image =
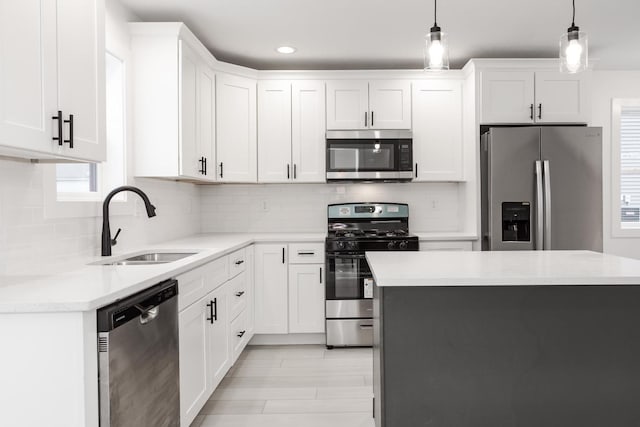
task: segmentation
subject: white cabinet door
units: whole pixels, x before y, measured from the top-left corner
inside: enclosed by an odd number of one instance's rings
[[[206,296],[179,313],[179,338],[180,370],[180,389],[181,425],[189,426],[209,397],[210,393],[210,381],[211,373],[209,369],[211,365],[209,359],[210,337],[210,325],[207,318],[210,313]]]
[[[530,71],[482,71],[481,92],[481,124],[534,123],[534,73]]]
[[[247,263],[245,272],[247,284],[247,292],[248,292],[246,313],[247,311],[247,327],[249,339],[253,336],[255,329],[255,272],[254,249],[254,245],[245,248],[246,262]]]
[[[324,332],[325,319],[325,303],[324,268],[324,264],[298,264],[289,266],[289,333],[320,333]]]
[[[293,166],[291,158],[291,83],[287,81],[261,81],[258,85],[258,176],[259,182],[272,183],[289,182],[293,177]]]
[[[535,72],[535,119],[537,123],[587,123],[590,115],[587,85],[587,78],[585,73],[575,74],[566,74],[558,72]]]
[[[65,139],[71,139],[71,129],[73,134],[73,148],[66,144],[55,152],[65,156],[96,161],[104,161],[106,156],[105,105],[105,55],[104,0],[57,0],[57,52],[59,109],[62,110],[65,120],[70,120],[70,115],[73,115],[73,123],[65,123]]]
[[[286,251],[286,245],[264,244],[255,245],[255,333],[274,334],[283,334],[288,332],[288,293]]]
[[[229,333],[229,313],[227,297],[228,283],[205,296],[206,307],[208,311],[207,319],[208,337],[208,346],[207,351],[209,366],[208,385],[210,395],[221,382],[231,365],[229,343],[228,337]]]
[[[198,146],[197,142],[198,132],[198,65],[199,59],[197,55],[184,41],[179,40],[179,56],[180,60],[179,67],[179,127],[180,131],[178,156],[179,154],[180,176],[191,177],[196,178],[200,176],[198,158]]]
[[[199,172],[198,176],[202,179],[203,176],[206,181],[216,181],[215,136],[215,72],[207,65],[202,62],[198,68],[198,111],[197,115],[198,137],[196,164]]]
[[[326,183],[326,171],[325,162],[326,158],[325,139],[326,124],[325,119],[325,92],[324,83],[320,81],[297,81],[292,83],[292,146],[293,176],[294,182],[315,183]]]
[[[217,166],[218,180],[224,182],[256,182],[257,177],[256,92],[256,84],[255,80],[222,74],[218,74],[216,81],[216,98]]]
[[[56,2],[48,0],[0,0],[0,145],[43,152],[51,152],[55,142],[51,138],[58,135],[57,123],[51,119],[57,112]]]
[[[462,81],[432,80],[413,82],[412,104],[413,124],[413,150],[415,166],[415,181],[459,181],[463,179],[463,150]]]
[[[327,97],[327,104],[326,108],[327,116],[327,129],[332,130],[355,129],[366,129],[369,123],[368,92],[368,85],[367,81],[349,80],[344,81],[330,81],[326,83]]]
[[[411,83],[407,81],[380,80],[369,81],[369,110],[370,114],[368,127],[372,129],[411,129]]]

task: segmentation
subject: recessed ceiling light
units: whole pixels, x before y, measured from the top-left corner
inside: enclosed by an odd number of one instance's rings
[[[276,47],[276,51],[279,53],[284,54],[291,54],[296,52],[298,50],[294,47],[288,46],[281,46],[277,48]]]

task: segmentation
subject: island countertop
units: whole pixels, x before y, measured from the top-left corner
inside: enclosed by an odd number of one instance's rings
[[[492,251],[472,252],[426,251],[424,252],[367,252],[366,256],[377,286],[383,287],[458,286],[594,285],[640,285],[640,260],[588,251]]]

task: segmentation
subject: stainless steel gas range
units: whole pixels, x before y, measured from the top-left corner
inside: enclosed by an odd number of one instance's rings
[[[373,342],[372,320],[373,308],[373,278],[365,257],[365,251],[417,251],[419,247],[418,237],[409,234],[408,221],[408,205],[393,203],[351,203],[328,205],[328,234],[325,245],[326,251],[326,348],[353,346],[372,346]]]

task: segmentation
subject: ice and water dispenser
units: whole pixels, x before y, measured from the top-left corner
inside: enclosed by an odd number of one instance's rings
[[[530,208],[531,206],[529,202],[502,202],[502,241],[506,242],[513,241],[530,241],[530,231],[531,219]]]

